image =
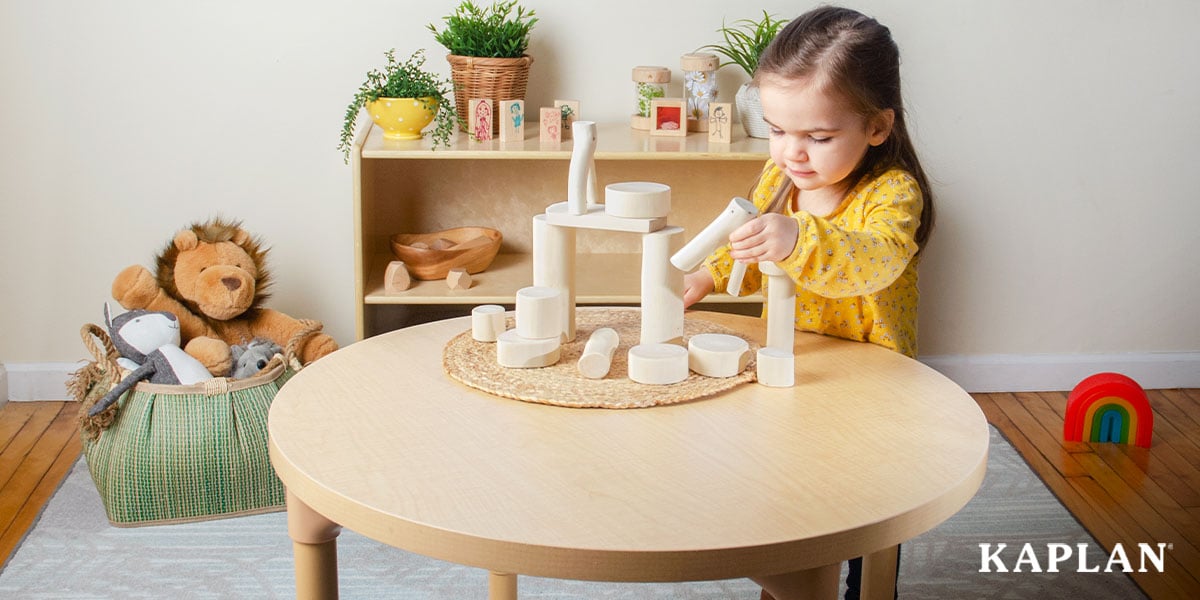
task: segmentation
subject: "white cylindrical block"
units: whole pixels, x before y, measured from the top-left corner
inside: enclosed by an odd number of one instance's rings
[[[545,214],[534,216],[532,241],[533,253],[533,286],[553,287],[563,291],[561,316],[564,341],[569,342],[575,340],[576,229],[548,224]]]
[[[614,329],[605,327],[594,331],[586,343],[577,365],[580,374],[587,378],[598,379],[605,377],[610,372],[612,355],[619,344],[619,336]]]
[[[518,289],[516,296],[516,331],[521,337],[531,339],[545,339],[552,338],[557,342],[561,342],[562,338],[561,298],[563,293],[556,288],[535,286]]]
[[[605,189],[605,213],[614,216],[628,218],[654,218],[667,217],[671,207],[671,188],[665,184],[649,182],[621,182],[607,185]]]
[[[743,371],[749,362],[750,350],[748,342],[736,336],[724,334],[707,333],[693,336],[688,341],[689,368],[698,374],[710,377],[723,378],[735,376]]]
[[[737,297],[741,295],[741,289],[747,268],[747,263],[735,261],[731,269],[726,290],[727,294]]]
[[[736,229],[756,217],[759,213],[758,208],[745,198],[734,197],[722,212],[679,251],[671,257],[671,263],[677,268],[683,271],[690,271],[700,264],[711,253],[728,242],[729,235]]]
[[[498,336],[505,331],[505,309],[499,305],[481,305],[473,308],[471,312],[472,326],[472,339],[483,342],[495,342]]]
[[[665,343],[682,344],[684,331],[683,272],[672,268],[668,257],[682,245],[683,228],[671,226],[642,235],[641,295],[642,314],[640,344]]]
[[[550,366],[558,362],[561,356],[561,344],[558,338],[536,339],[529,339],[521,336],[514,329],[506,331],[498,336],[496,346],[498,363],[503,367],[510,368],[537,368]]]
[[[767,276],[767,347],[791,353],[794,346],[795,324],[795,299],[796,293],[795,282],[773,262],[761,262],[759,266],[760,272]]]
[[[567,200],[569,214],[576,215],[584,215],[587,211],[589,184],[589,175],[594,165],[593,161],[596,142],[596,123],[592,121],[575,121],[572,125],[572,136],[574,145],[569,168],[569,172]]]
[[[653,385],[665,385],[681,382],[688,377],[688,351],[684,347],[672,344],[640,344],[632,347],[628,354],[628,370],[629,378],[637,383]]]
[[[759,348],[756,357],[758,383],[770,387],[794,387],[795,375],[795,357],[790,351],[784,351],[769,347]]]

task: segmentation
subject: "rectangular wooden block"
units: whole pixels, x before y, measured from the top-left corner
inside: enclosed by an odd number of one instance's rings
[[[555,108],[559,109],[561,118],[561,129],[562,133],[561,138],[564,140],[572,139],[572,124],[579,119],[580,105],[579,101],[575,100],[555,100],[554,103]]]
[[[558,144],[562,142],[561,123],[561,109],[553,107],[542,107],[539,114],[540,120],[539,128],[540,132],[539,138],[541,144]]]
[[[637,233],[647,233],[657,231],[667,226],[666,217],[644,219],[617,217],[606,214],[603,205],[590,206],[587,213],[580,215],[571,215],[566,202],[552,204],[546,210],[546,222],[553,225],[582,229],[591,229]]]
[[[732,130],[733,116],[731,103],[710,103],[708,115],[708,141],[714,143],[722,143],[727,144],[731,142],[732,134]]]
[[[500,102],[499,114],[497,116],[500,125],[499,130],[499,138],[501,142],[524,141],[525,109],[525,104],[523,100],[506,100]]]
[[[478,141],[485,141],[493,139],[493,121],[495,117],[493,113],[493,104],[491,99],[481,98],[469,99],[468,105],[469,109],[468,126],[472,138]]]

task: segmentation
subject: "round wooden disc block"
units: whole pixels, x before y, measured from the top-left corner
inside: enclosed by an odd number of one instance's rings
[[[641,408],[690,401],[719,393],[754,380],[756,371],[753,359],[742,373],[729,378],[709,378],[691,372],[685,381],[668,385],[643,385],[628,379],[627,355],[629,348],[639,343],[641,310],[636,308],[599,308],[579,307],[576,314],[577,330],[575,341],[563,344],[559,363],[548,367],[533,369],[508,369],[498,365],[495,345],[474,340],[469,329],[454,337],[445,345],[442,366],[449,377],[468,386],[497,396],[530,402],[577,408]],[[611,369],[604,379],[587,379],[578,372],[577,362],[591,333],[601,327],[610,327],[617,331],[621,341],[613,355]],[[707,321],[685,319],[685,338],[702,333],[718,333],[737,335],[736,331]],[[761,346],[750,341],[751,353]],[[514,324],[510,318],[507,326],[511,328]]]

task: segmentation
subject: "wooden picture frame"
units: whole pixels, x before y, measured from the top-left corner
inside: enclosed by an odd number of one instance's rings
[[[684,99],[656,99],[651,102],[650,111],[650,128],[648,132],[652,135],[682,137],[687,136],[687,105]]]

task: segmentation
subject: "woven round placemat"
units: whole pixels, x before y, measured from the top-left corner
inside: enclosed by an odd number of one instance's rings
[[[528,369],[502,368],[496,360],[496,344],[475,341],[468,330],[451,339],[443,350],[443,368],[451,378],[468,386],[497,396],[530,402],[577,408],[640,408],[684,402],[712,395],[755,380],[754,354],[760,346],[750,340],[751,361],[743,373],[727,378],[711,378],[692,373],[682,382],[669,385],[643,385],[628,379],[627,357],[628,349],[639,342],[641,310],[637,308],[597,308],[579,307],[576,316],[576,341],[563,344],[561,360],[551,367]],[[610,327],[617,331],[621,342],[614,353],[610,373],[603,379],[587,379],[578,373],[577,362],[591,333],[601,327]],[[738,335],[736,331],[708,321],[685,319],[685,340],[700,333],[719,333]],[[506,327],[513,328],[513,320],[509,317]]]

